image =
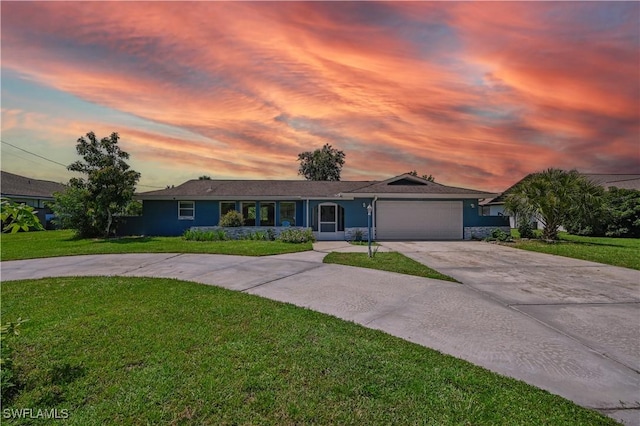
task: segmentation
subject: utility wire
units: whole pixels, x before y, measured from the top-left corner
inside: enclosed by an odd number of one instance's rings
[[[19,150],[50,162],[64,167],[67,168],[67,166],[63,164],[34,153],[21,148],[14,145],[3,140],[0,140],[0,142],[10,146]]]
[[[58,162],[39,155],[35,153],[29,151],[16,146],[10,143],[0,139],[0,142],[4,144],[8,145],[14,148],[42,159],[61,166],[67,169],[67,165]],[[145,185],[144,185],[139,184],[135,186],[143,187],[159,189],[164,189],[164,187]]]

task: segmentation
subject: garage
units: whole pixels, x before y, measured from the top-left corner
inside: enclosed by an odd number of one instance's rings
[[[376,234],[378,240],[459,240],[463,238],[463,201],[399,201],[379,200],[376,205]]]

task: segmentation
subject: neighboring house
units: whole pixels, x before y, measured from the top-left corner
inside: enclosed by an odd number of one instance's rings
[[[583,175],[593,182],[601,186],[606,190],[611,187],[640,190],[640,174],[593,174],[583,173]],[[480,203],[482,207],[482,214],[486,216],[508,216],[504,209],[504,200],[508,191],[523,180],[515,184],[498,196],[494,198],[486,200]],[[510,226],[515,229],[519,225],[516,217],[510,217]]]
[[[479,214],[479,200],[497,195],[480,191],[446,186],[406,174],[383,181],[296,181],[274,180],[192,180],[176,187],[136,194],[136,198],[143,202],[143,215],[125,223],[123,233],[153,235],[180,235],[187,229],[194,227],[215,227],[226,212],[233,210],[241,212],[249,229],[275,228],[276,233],[287,227],[311,228],[319,240],[335,240],[352,239],[356,231],[361,231],[366,239],[368,234],[368,219],[367,206],[372,205],[372,237],[382,240],[459,240],[486,236],[497,227],[508,227],[508,218],[484,217]]]
[[[67,187],[62,184],[50,181],[34,179],[2,171],[0,177],[0,192],[2,197],[6,197],[17,203],[22,203],[35,208],[40,222],[47,228],[54,213],[45,204],[54,200],[53,193],[64,191]]]

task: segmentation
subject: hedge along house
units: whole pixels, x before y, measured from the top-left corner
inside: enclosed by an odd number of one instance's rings
[[[508,230],[508,218],[480,216],[479,200],[497,195],[470,189],[450,187],[406,174],[383,181],[296,181],[274,180],[191,180],[179,186],[162,190],[140,193],[135,197],[143,202],[143,215],[125,224],[125,232],[149,235],[180,235],[189,228],[215,228],[225,213],[234,210],[241,212],[244,219],[244,231],[271,228],[278,232],[287,227],[311,228],[319,240],[351,240],[359,230],[366,239],[369,231],[367,206],[372,205],[372,237],[379,240],[458,240],[484,237],[497,228]]]

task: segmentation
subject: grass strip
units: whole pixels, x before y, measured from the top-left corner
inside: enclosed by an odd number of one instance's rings
[[[312,243],[295,244],[278,241],[235,240],[206,242],[185,240],[181,237],[127,237],[107,239],[82,239],[74,238],[73,231],[63,230],[9,234],[1,234],[0,239],[0,260],[14,260],[75,255],[102,254],[145,253],[185,253],[263,256],[312,250]]]
[[[238,292],[176,280],[126,277],[82,277],[2,282],[2,316],[4,321],[28,318],[19,335],[7,341],[14,349],[14,365],[21,385],[20,392],[3,402],[3,409],[33,408],[68,410],[67,425],[132,424],[266,424],[434,424],[613,425],[614,421],[562,398],[513,379],[503,377],[469,363],[371,329],[308,310]],[[3,419],[3,424],[22,424],[19,420]]]
[[[509,245],[521,249],[579,259],[611,265],[640,270],[640,239],[626,238],[592,237],[577,236],[566,233],[560,233],[560,240],[556,242],[548,242],[541,240],[518,240],[514,243]]]
[[[457,282],[454,278],[450,277],[428,267],[400,253],[394,252],[377,252],[375,256],[370,258],[366,253],[351,253],[331,252],[324,258],[323,262],[374,269],[436,279]]]

